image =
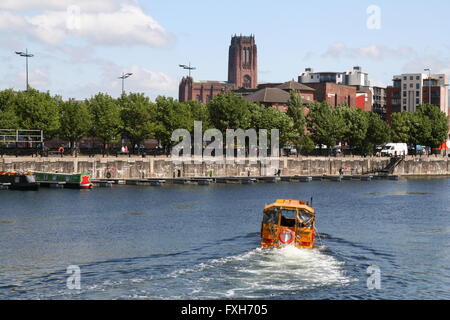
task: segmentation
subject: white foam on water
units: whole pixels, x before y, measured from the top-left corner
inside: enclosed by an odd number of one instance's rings
[[[306,249],[299,249],[292,246],[281,249],[256,249],[246,253],[230,257],[212,260],[206,263],[202,263],[194,267],[177,270],[167,276],[173,278],[198,277],[196,289],[194,294],[204,298],[260,298],[263,292],[288,293],[317,288],[333,286],[344,286],[355,280],[346,276],[343,263],[317,249],[310,250]]]

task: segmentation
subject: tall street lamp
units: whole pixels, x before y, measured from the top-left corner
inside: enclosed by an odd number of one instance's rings
[[[121,79],[122,81],[122,95],[125,95],[124,83],[125,79],[126,79],[133,75],[133,73],[122,73],[122,76],[117,79]]]
[[[429,103],[431,106],[431,69],[429,68],[425,69],[424,70],[424,71],[428,71],[429,75],[428,82],[429,90],[428,94],[429,92]]]
[[[191,66],[191,64],[189,61],[189,65],[181,65],[181,64],[178,66],[184,69],[189,71],[189,77],[191,77],[191,71],[196,70],[196,68]]]
[[[16,51],[15,53],[20,56],[26,58],[26,89],[28,92],[29,88],[29,84],[28,69],[28,58],[34,57],[34,55],[33,54],[29,54],[27,48],[25,52],[20,52]]]

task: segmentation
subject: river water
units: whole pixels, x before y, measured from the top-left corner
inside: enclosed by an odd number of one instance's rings
[[[421,178],[396,181],[284,183],[274,184],[146,187],[117,186],[111,189],[96,189],[87,191],[42,189],[37,192],[0,191],[0,299],[275,299],[279,300],[318,299],[450,299],[450,178]],[[317,214],[317,226],[321,236],[315,250],[259,250],[262,207],[278,198],[309,200],[312,196]],[[81,269],[80,290],[68,290],[66,269],[73,264]],[[374,276],[367,272],[370,265],[380,270],[380,289],[368,290],[368,278]]]

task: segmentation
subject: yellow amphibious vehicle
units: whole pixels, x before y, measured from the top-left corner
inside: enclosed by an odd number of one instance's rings
[[[315,242],[315,212],[312,206],[312,199],[310,203],[302,201],[294,200],[278,200],[274,203],[264,207],[263,219],[261,231],[262,243],[262,248],[282,248],[288,246],[294,246],[298,248],[310,249],[314,248]]]

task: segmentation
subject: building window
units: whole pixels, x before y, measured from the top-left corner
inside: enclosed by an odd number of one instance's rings
[[[408,89],[407,88],[407,84],[404,84],[403,87],[404,90]]]
[[[420,91],[416,91],[416,96],[419,97],[420,97]]]
[[[251,88],[251,77],[249,75],[245,75],[243,79],[243,87],[246,88]]]
[[[416,84],[416,89],[419,90],[420,88],[420,84]]]
[[[412,83],[410,84],[410,88],[413,88],[414,87]]]
[[[420,104],[420,99],[418,98],[417,97],[416,102],[417,105]]]

